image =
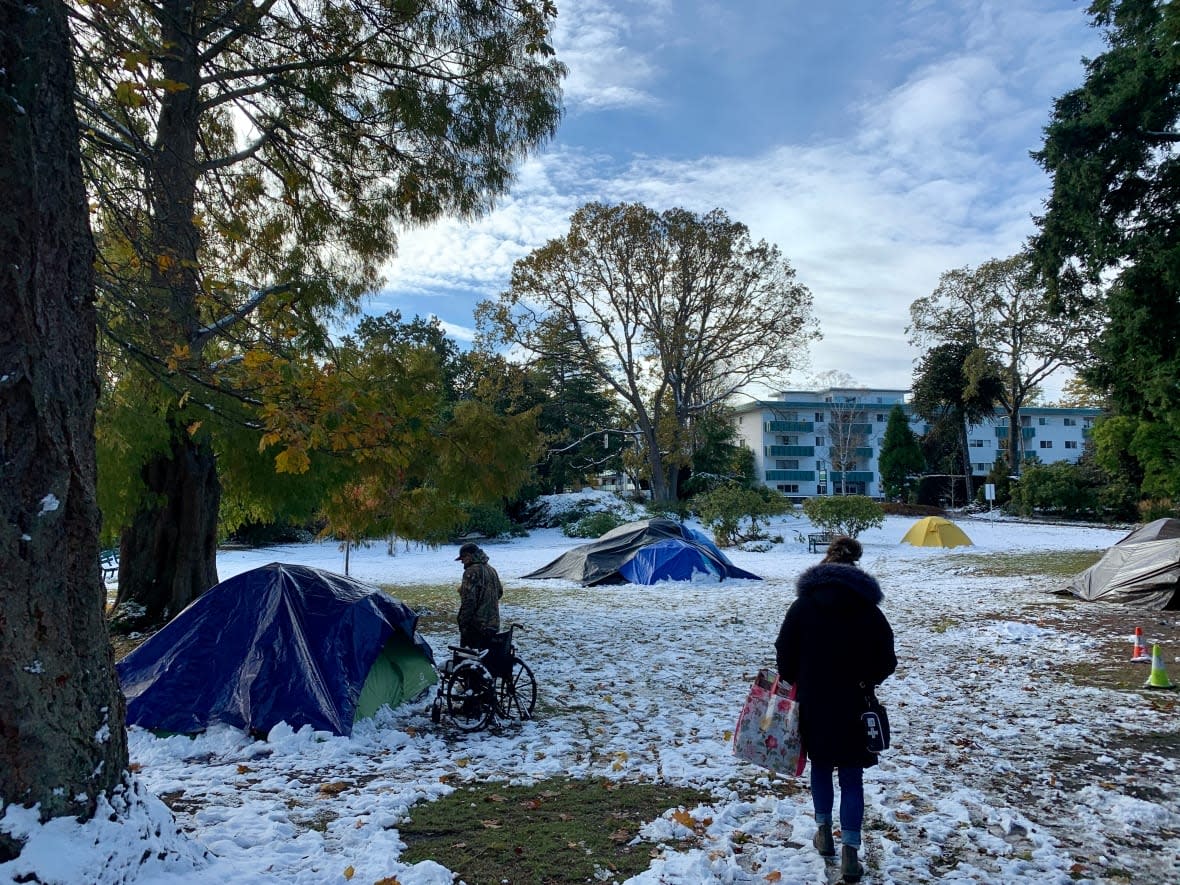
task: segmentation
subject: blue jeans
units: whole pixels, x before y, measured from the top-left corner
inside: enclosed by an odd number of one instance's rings
[[[838,769],[840,789],[840,810],[841,844],[859,849],[861,842],[861,832],[864,813],[863,769],[858,767],[842,767]],[[834,801],[833,777],[834,766],[811,761],[810,779],[814,810],[817,824],[831,824]]]

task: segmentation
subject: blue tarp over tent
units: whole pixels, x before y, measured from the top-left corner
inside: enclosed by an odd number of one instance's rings
[[[587,586],[606,583],[652,584],[662,580],[690,580],[697,574],[714,575],[721,579],[732,578],[762,580],[758,576],[735,566],[706,535],[674,520],[657,518],[622,525],[606,533],[593,542],[573,548],[544,567],[523,577],[564,578],[578,581]]]
[[[163,731],[193,733],[219,722],[263,734],[282,720],[297,729],[305,725],[343,735],[351,733],[361,691],[380,655],[399,645],[433,675],[433,656],[429,645],[416,633],[417,613],[370,584],[314,568],[274,563],[236,576],[213,587],[116,666],[127,701],[127,723]]]

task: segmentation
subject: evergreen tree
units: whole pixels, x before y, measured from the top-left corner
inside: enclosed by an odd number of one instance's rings
[[[1093,0],[1088,9],[1093,25],[1103,31],[1108,49],[1086,63],[1084,83],[1055,101],[1042,148],[1034,156],[1052,177],[1052,189],[1032,247],[1059,310],[1089,310],[1105,318],[1105,326],[1082,373],[1092,387],[1110,395],[1114,408],[1126,419],[1116,434],[1139,464],[1129,472],[1145,474],[1145,493],[1180,497],[1180,478],[1167,462],[1180,447],[1180,325],[1176,321],[1180,284],[1180,9],[1180,4],[1153,0]]]
[[[889,416],[878,459],[882,488],[887,499],[909,501],[915,484],[914,477],[925,468],[925,460],[918,438],[910,428],[908,420],[901,406],[894,405]]]
[[[309,447],[338,444],[333,405],[316,397],[326,389],[315,368],[333,361],[327,329],[379,283],[379,267],[395,254],[398,228],[448,215],[477,215],[508,188],[517,162],[553,134],[560,116],[558,83],[563,72],[548,41],[555,8],[549,0],[496,3],[412,2],[240,3],[223,0],[130,0],[70,5],[79,53],[79,108],[99,243],[100,319],[104,336],[104,401],[135,425],[110,422],[107,439],[131,471],[115,480],[126,484],[133,513],[117,530],[121,538],[120,595],[159,615],[178,612],[217,580],[215,557],[221,494],[218,460],[227,422],[254,427],[258,437],[284,443],[273,456],[277,469],[296,473],[310,465]],[[293,434],[288,413],[310,421],[303,434]]]

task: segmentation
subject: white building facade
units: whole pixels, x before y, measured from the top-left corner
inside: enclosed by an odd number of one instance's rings
[[[857,494],[883,498],[877,460],[891,410],[900,404],[912,430],[921,437],[930,427],[914,414],[907,401],[909,390],[844,388],[833,388],[819,391],[784,391],[773,399],[757,401],[735,409],[735,424],[740,441],[754,452],[757,477],[765,485],[794,499],[833,494]],[[1036,456],[1041,463],[1078,460],[1099,410],[1090,408],[1026,407],[1020,412],[1022,457]],[[981,479],[991,471],[998,457],[1007,457],[1008,416],[998,411],[992,419],[968,427],[968,443],[972,456],[972,475]]]

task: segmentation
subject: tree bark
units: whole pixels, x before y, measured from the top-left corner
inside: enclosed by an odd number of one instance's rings
[[[94,427],[97,386],[92,242],[78,148],[78,125],[73,106],[74,80],[64,5],[54,0],[0,0],[0,195],[0,400],[0,816],[8,805],[39,806],[42,820],[66,815],[84,820],[92,816],[99,798],[119,785],[128,764],[123,705],[104,619],[105,591],[100,576]],[[0,835],[0,862],[20,854],[20,844]]]

